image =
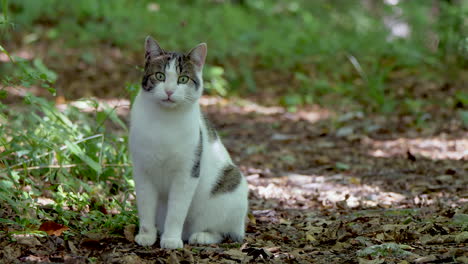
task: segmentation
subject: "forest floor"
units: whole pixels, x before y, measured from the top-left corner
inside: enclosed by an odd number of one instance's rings
[[[243,244],[228,243],[203,247],[186,245],[183,250],[165,250],[158,248],[159,241],[152,247],[140,247],[134,243],[135,225],[128,225],[121,235],[74,236],[65,240],[60,236],[17,236],[16,241],[0,239],[1,263],[29,262],[34,263],[60,262],[65,263],[468,263],[468,132],[461,122],[449,112],[434,111],[423,126],[415,126],[414,117],[391,115],[387,116],[350,112],[338,115],[332,111],[318,107],[302,108],[293,114],[280,107],[269,107],[234,99],[228,100],[205,96],[201,102],[208,116],[218,130],[231,154],[246,176],[250,189],[250,207],[246,237]]]
[[[300,108],[295,112],[289,112],[283,107],[263,106],[262,96],[246,101],[234,98],[224,99],[206,96],[201,101],[202,106],[221,136],[232,156],[247,178],[250,190],[250,207],[245,241],[241,244],[227,242],[222,244],[203,247],[185,245],[184,250],[164,250],[159,248],[159,241],[152,247],[141,247],[134,243],[135,225],[129,225],[118,235],[96,234],[92,236],[78,235],[65,239],[57,226],[57,236],[16,236],[13,240],[0,235],[0,263],[51,263],[321,263],[468,263],[468,129],[457,116],[455,109],[433,108],[422,116],[395,114],[384,115],[334,110],[344,108],[338,103],[327,108],[313,107]],[[92,83],[91,87],[107,95],[109,89],[122,86],[122,79],[131,79],[140,73],[129,66],[125,73],[118,73],[116,64],[102,59],[105,70],[90,70],[78,60],[66,61],[63,55],[63,61],[54,63],[64,67],[59,73],[59,85],[65,81],[72,91],[83,89],[81,77]],[[445,98],[445,91],[432,92],[430,98]],[[113,80],[111,73],[116,73],[119,77]],[[127,116],[129,111],[124,109],[122,115]],[[132,60],[125,65],[135,65]],[[104,78],[101,72],[109,72]]]

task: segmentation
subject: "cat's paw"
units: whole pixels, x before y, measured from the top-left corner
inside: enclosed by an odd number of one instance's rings
[[[221,235],[219,233],[203,232],[198,232],[193,234],[192,234],[189,239],[189,244],[213,244],[221,242],[222,238],[223,239]]]
[[[150,232],[144,233],[140,232],[135,238],[135,242],[140,245],[143,246],[150,246],[154,244],[157,238],[157,232]]]
[[[183,243],[182,239],[178,238],[161,238],[160,246],[161,248],[170,249],[174,249],[183,248]]]

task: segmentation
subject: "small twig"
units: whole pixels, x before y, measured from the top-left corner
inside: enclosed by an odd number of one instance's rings
[[[361,77],[363,79],[367,82],[369,82],[368,76],[366,74],[362,68],[358,60],[354,56],[350,54],[346,54],[347,57],[356,70],[357,70]]]
[[[103,135],[101,139],[101,146],[99,154],[99,163],[101,167],[103,167],[102,160],[104,145],[105,136]],[[97,178],[98,182],[100,178],[99,178],[102,172],[102,170],[97,176]]]

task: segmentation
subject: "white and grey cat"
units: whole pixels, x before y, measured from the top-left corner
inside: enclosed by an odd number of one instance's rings
[[[226,236],[236,241],[242,241],[245,233],[245,219],[248,208],[248,188],[246,180],[234,164],[216,132],[202,114],[198,101],[203,91],[202,72],[208,48],[205,43],[200,44],[187,53],[169,52],[163,50],[152,37],[147,37],[146,42],[145,67],[141,90],[135,100],[131,111],[130,146],[134,167],[133,175],[136,187],[136,194],[139,217],[139,232],[135,239],[138,244],[144,246],[153,245],[157,238],[157,231],[161,233],[160,247],[172,249],[183,247],[183,240],[193,244],[209,244],[221,242]]]

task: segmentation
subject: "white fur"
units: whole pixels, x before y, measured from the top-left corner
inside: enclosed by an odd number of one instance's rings
[[[172,62],[166,71],[166,80],[150,91],[141,91],[136,98],[131,113],[130,148],[133,160],[136,191],[140,225],[139,233],[135,239],[139,245],[150,246],[157,240],[157,230],[162,234],[160,244],[161,248],[183,248],[183,240],[188,240],[190,244],[207,244],[220,242],[225,235],[229,235],[236,239],[244,238],[245,218],[248,206],[247,197],[248,189],[246,181],[243,177],[240,184],[233,192],[212,196],[211,191],[219,175],[221,168],[232,161],[221,141],[209,142],[207,129],[201,117],[198,101],[203,89],[203,82],[197,91],[183,84],[177,84],[177,73]],[[200,126],[203,134],[203,150],[200,163],[200,176],[197,178],[190,176],[200,135]],[[173,91],[171,98],[175,103],[162,101],[167,98],[165,90]]]

